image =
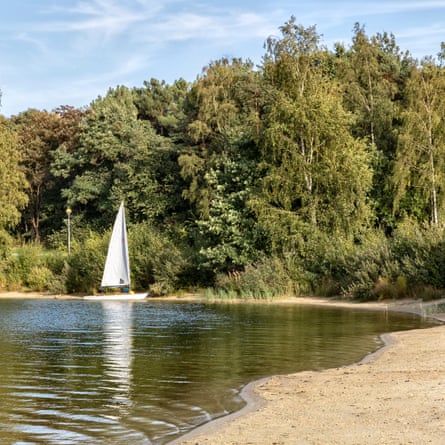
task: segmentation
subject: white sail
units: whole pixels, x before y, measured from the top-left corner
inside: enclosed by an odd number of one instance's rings
[[[102,279],[101,287],[130,287],[130,268],[128,250],[128,246],[125,215],[124,205],[122,201],[119,209],[113,228],[108,250],[105,266]]]

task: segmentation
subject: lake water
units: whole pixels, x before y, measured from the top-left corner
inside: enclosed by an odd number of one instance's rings
[[[243,402],[239,395],[244,384],[264,376],[339,366],[357,361],[380,346],[379,335],[385,332],[430,326],[433,322],[408,315],[358,310],[346,310],[287,305],[277,305],[146,302],[91,302],[71,300],[0,300],[0,436],[2,444],[29,445],[130,445],[165,444],[202,423],[242,408]]]

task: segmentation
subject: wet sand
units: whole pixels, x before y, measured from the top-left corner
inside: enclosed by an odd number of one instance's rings
[[[386,346],[357,364],[316,372],[304,372],[288,375],[270,377],[247,385],[243,393],[248,404],[238,412],[207,424],[171,443],[177,445],[269,445],[276,444],[320,445],[435,444],[445,444],[445,325],[432,328],[394,333],[384,336]],[[292,298],[269,303],[330,305],[377,310],[390,310],[428,314],[431,305],[413,301],[374,303],[355,303],[315,298]],[[47,296],[40,294],[2,293],[0,298],[74,298],[69,296]],[[180,300],[197,299],[190,297],[172,297]],[[445,320],[445,314],[435,314],[436,318]]]

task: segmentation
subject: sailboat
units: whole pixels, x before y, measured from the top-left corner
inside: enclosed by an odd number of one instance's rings
[[[107,254],[101,285],[101,289],[113,288],[121,291],[119,293],[84,296],[84,299],[99,300],[137,300],[144,299],[148,293],[133,293],[130,289],[130,264],[128,250],[128,244],[125,215],[124,203],[122,202],[120,206],[115,220]]]

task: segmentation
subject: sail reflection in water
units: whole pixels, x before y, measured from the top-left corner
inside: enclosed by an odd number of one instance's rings
[[[113,301],[102,301],[104,320],[104,382],[107,386],[103,388],[111,392],[111,400],[107,407],[115,409],[118,416],[128,415],[131,404],[130,391],[132,376],[132,364],[133,360],[132,351],[132,303]]]

